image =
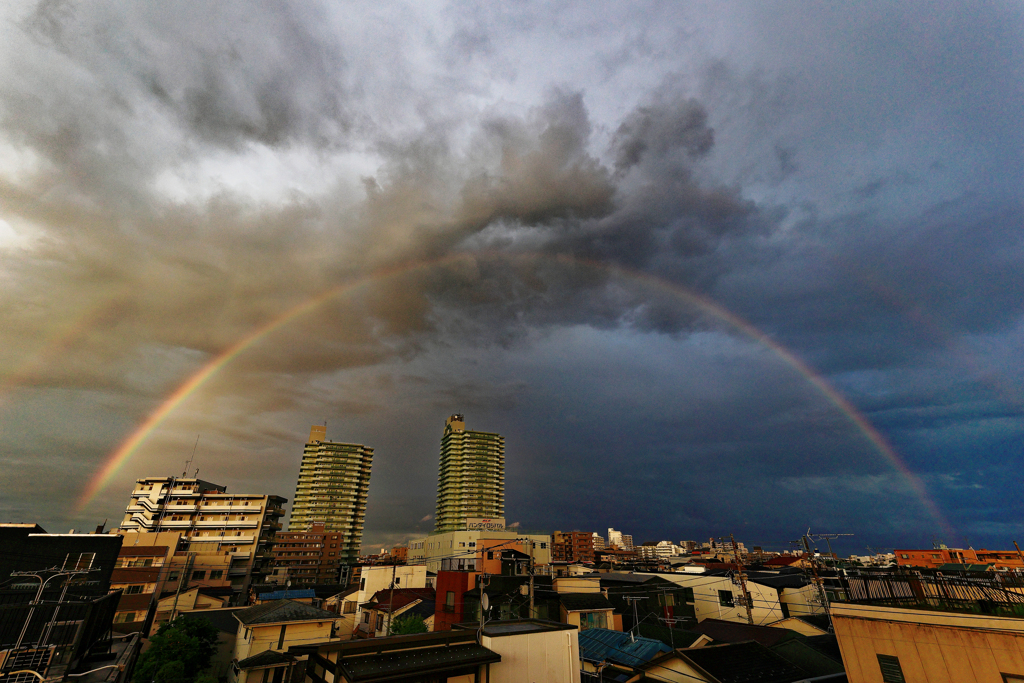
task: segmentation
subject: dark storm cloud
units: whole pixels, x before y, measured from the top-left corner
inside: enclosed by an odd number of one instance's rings
[[[9,425],[31,412],[61,419],[81,396],[101,396],[89,421],[102,433],[73,455],[76,467],[88,471],[187,376],[244,338],[334,287],[341,292],[264,335],[177,410],[138,456],[137,468],[165,469],[203,433],[204,471],[250,488],[291,490],[295,446],[310,423],[328,419],[343,440],[381,444],[371,508],[375,534],[391,539],[431,511],[438,428],[447,412],[465,408],[520,449],[510,458],[509,499],[526,526],[631,525],[654,538],[665,515],[678,525],[745,524],[771,502],[772,524],[792,523],[807,498],[835,493],[853,504],[821,515],[853,525],[866,508],[882,529],[894,530],[886,502],[907,492],[845,419],[769,354],[714,316],[682,302],[671,287],[692,289],[745,318],[823,373],[885,430],[944,503],[980,482],[958,465],[970,458],[992,471],[1021,440],[1018,404],[989,385],[1015,383],[1023,299],[1020,182],[1016,17],[1005,7],[969,14],[944,8],[919,23],[913,7],[802,10],[733,5],[711,23],[697,7],[609,8],[596,24],[560,8],[399,9],[238,3],[135,5],[45,2],[12,10],[0,90],[0,229],[26,238],[2,249],[0,385]],[[559,481],[612,496],[621,482],[625,505],[555,522],[541,514]],[[966,524],[981,525],[985,515],[949,503]],[[747,501],[726,514],[721,503],[738,488]],[[906,524],[924,530],[931,523],[912,511]],[[17,448],[47,427],[31,422]],[[569,425],[556,448],[541,438]],[[732,349],[722,358],[706,352],[707,343]],[[965,348],[980,357],[965,372]]]

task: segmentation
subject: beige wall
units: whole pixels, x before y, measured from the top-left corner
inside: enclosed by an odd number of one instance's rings
[[[480,644],[501,656],[501,662],[490,665],[490,683],[521,683],[525,681],[534,681],[548,683],[580,683],[580,662],[577,630],[562,630],[497,637],[483,636]]]
[[[832,618],[850,683],[881,683],[882,678],[877,658],[878,653],[898,657],[907,683],[1004,683],[1003,674],[1024,676],[1024,620],[980,615],[960,614],[843,603],[835,603],[832,609]]]

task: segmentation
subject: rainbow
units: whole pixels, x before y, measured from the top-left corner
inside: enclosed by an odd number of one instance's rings
[[[666,280],[644,273],[602,263],[573,257],[532,254],[502,255],[482,253],[462,253],[427,261],[408,262],[372,272],[363,277],[327,290],[295,306],[238,341],[202,367],[175,390],[107,459],[86,486],[77,503],[76,512],[81,512],[111,480],[160,424],[179,406],[218,372],[247,349],[269,334],[336,297],[349,294],[361,288],[388,278],[420,270],[438,267],[468,258],[496,256],[512,260],[549,260],[563,265],[584,266],[643,283],[648,287],[666,292],[715,317],[767,348],[806,379],[810,384],[845,416],[894,469],[902,475],[926,510],[950,537],[955,535],[951,526],[929,495],[923,482],[906,464],[881,433],[842,395],[808,365],[756,327],[713,301]]]

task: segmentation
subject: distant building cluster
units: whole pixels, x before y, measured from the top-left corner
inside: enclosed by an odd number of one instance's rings
[[[374,451],[371,446],[328,441],[325,427],[313,426],[302,453],[289,527],[282,529],[286,498],[264,493],[238,493],[194,476],[156,476],[137,479],[117,529],[52,535],[34,523],[0,523],[0,678],[15,683],[64,680],[128,683],[143,642],[160,630],[201,618],[216,627],[220,642],[206,674],[226,683],[355,683],[359,681],[703,681],[710,683],[825,681],[1024,681],[1024,620],[1024,553],[967,548],[889,549],[843,558],[814,546],[837,535],[803,536],[800,549],[777,553],[730,538],[634,541],[633,536],[615,528],[533,532],[505,523],[505,440],[500,434],[469,430],[463,414],[447,418],[440,441],[434,531],[373,555],[360,556]],[[96,666],[100,650],[110,665]]]

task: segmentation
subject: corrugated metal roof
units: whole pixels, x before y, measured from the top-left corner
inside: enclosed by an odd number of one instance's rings
[[[658,640],[640,637],[631,640],[629,632],[621,632],[608,629],[594,628],[584,630],[579,633],[580,658],[595,662],[608,661],[629,666],[641,666],[661,653],[671,651],[670,647]]]

